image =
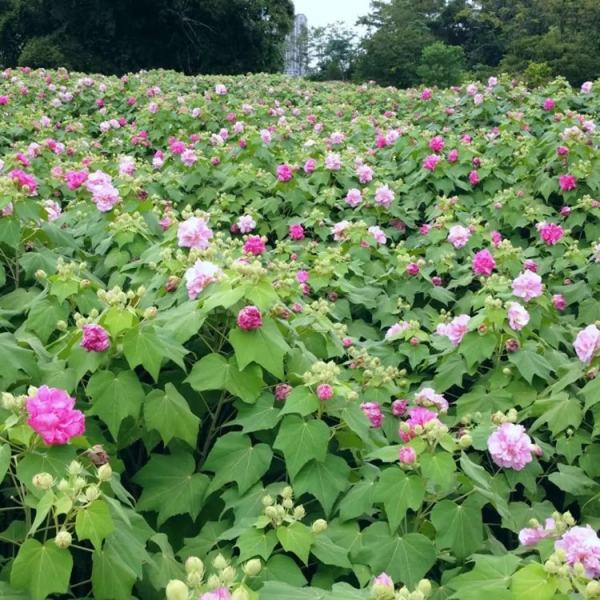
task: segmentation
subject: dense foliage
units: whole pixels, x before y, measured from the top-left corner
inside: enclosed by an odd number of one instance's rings
[[[469,73],[482,79],[500,70],[515,74],[526,73],[531,84],[537,85],[541,73],[543,84],[556,75],[565,76],[571,83],[580,85],[584,80],[600,76],[600,43],[597,33],[600,29],[600,4],[595,0],[373,0],[369,14],[358,20],[368,29],[360,44],[350,44],[352,38],[342,27],[332,31],[313,29],[311,37],[328,42],[331,53],[324,58],[312,57],[317,77],[346,79],[349,72],[355,80],[376,80],[379,84],[405,87],[421,83],[443,86],[459,83]],[[351,68],[344,70],[343,63],[351,62]],[[342,68],[333,68],[338,63]]]
[[[58,598],[206,600],[479,599],[549,600],[599,597],[600,451],[600,299],[600,161],[596,124],[600,103],[591,82],[573,90],[563,79],[533,91],[507,79],[446,90],[398,90],[367,85],[317,84],[271,76],[188,78],[165,70],[114,78],[56,71],[6,70],[0,80],[0,262],[0,388],[3,392],[0,413],[0,595],[4,598]]]
[[[0,64],[7,66],[25,65],[43,67],[59,67],[113,74],[142,69],[155,68],[173,69],[187,73],[245,73],[251,71],[274,72],[281,70],[283,65],[283,40],[290,28],[294,12],[293,3],[289,0],[0,0]]]

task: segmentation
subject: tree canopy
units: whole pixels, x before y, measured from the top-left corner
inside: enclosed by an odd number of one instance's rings
[[[291,0],[0,0],[0,61],[5,66],[26,65],[34,67],[52,67],[63,66],[82,71],[117,73],[157,67],[173,69],[187,73],[243,73],[249,71],[274,72],[281,69],[283,61],[282,44],[293,20],[294,8]]]

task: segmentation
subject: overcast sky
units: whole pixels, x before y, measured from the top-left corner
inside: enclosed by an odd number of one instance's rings
[[[342,21],[348,26],[352,27],[359,16],[363,16],[369,12],[370,0],[294,0],[296,14],[302,13],[307,16],[309,26],[322,26],[337,21]]]

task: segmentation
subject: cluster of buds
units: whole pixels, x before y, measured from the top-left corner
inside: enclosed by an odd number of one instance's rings
[[[17,413],[21,412],[25,405],[26,395],[18,395],[16,396],[12,394],[7,392],[3,392],[0,397],[0,406],[4,409],[8,411]],[[9,427],[8,418],[4,424],[5,427]]]
[[[132,290],[124,291],[118,286],[114,286],[111,290],[98,290],[97,295],[100,300],[109,306],[117,306],[123,308],[128,304],[133,307],[137,305],[146,292],[146,288],[143,286],[139,286],[136,291]],[[90,317],[92,320],[97,318],[97,312],[94,316],[91,312]],[[83,326],[84,322],[81,322],[79,326]],[[76,318],[76,323],[78,323],[77,316]]]
[[[64,258],[59,256],[57,260],[56,269],[58,276],[62,279],[70,279],[74,277],[79,275],[88,268],[87,262],[67,262]]]
[[[85,317],[76,311],[73,316],[76,326],[80,329],[87,324],[94,323],[98,320],[99,313],[97,309],[92,309],[90,312],[88,317]],[[64,328],[61,322],[58,328],[62,330]]]
[[[330,308],[330,304],[327,300],[323,299],[319,299],[309,304],[305,305],[304,310],[305,315],[312,315],[319,316],[323,317],[328,315]]]
[[[285,523],[289,524],[303,519],[306,513],[304,508],[301,504],[295,505],[293,497],[293,490],[290,486],[286,486],[279,495],[279,500],[274,499],[269,495],[263,496],[262,501],[264,508],[263,514],[265,518],[258,521],[260,525],[265,525],[270,524],[275,528]]]
[[[411,591],[406,585],[397,590],[395,589],[393,581],[386,573],[382,573],[373,580],[370,592],[370,600],[426,600],[430,595],[432,591],[432,586],[429,580],[425,579],[420,580],[414,590]]]
[[[133,233],[148,234],[149,232],[148,226],[141,212],[130,213],[122,212],[113,221],[109,223],[109,230],[115,233]]]
[[[501,425],[505,423],[516,423],[518,418],[518,414],[515,408],[511,408],[505,413],[498,411],[492,415],[492,422],[496,425]]]
[[[67,466],[67,476],[57,481],[50,473],[42,472],[35,474],[32,479],[32,483],[35,488],[46,492],[53,491],[54,498],[53,507],[55,514],[63,514],[68,515],[57,534],[54,541],[59,548],[68,548],[72,542],[72,536],[69,530],[71,519],[79,508],[84,508],[101,497],[102,493],[100,489],[101,484],[110,480],[112,476],[112,469],[108,463],[103,464],[96,468],[94,475],[89,474],[80,462],[74,460]]]
[[[312,365],[311,369],[302,375],[303,380],[306,385],[314,385],[322,383],[333,385],[337,383],[337,379],[340,373],[340,367],[332,361],[327,362],[319,361]]]
[[[237,273],[244,281],[258,283],[261,279],[267,275],[267,271],[258,260],[254,260],[250,262],[239,260],[234,260],[229,266],[232,272]]]
[[[186,581],[175,579],[169,581],[166,588],[166,600],[217,600],[225,598],[232,600],[249,600],[250,594],[244,583],[247,577],[257,577],[263,569],[260,559],[251,559],[242,566],[243,578],[240,583],[238,572],[223,555],[219,554],[211,561],[214,572],[207,577],[203,561],[199,558],[191,556],[185,561]]]
[[[313,265],[312,270],[316,275],[323,276],[327,276],[332,274],[338,265],[349,260],[350,256],[343,254],[341,247],[334,246],[320,252]],[[352,227],[351,225],[346,231],[350,231]]]

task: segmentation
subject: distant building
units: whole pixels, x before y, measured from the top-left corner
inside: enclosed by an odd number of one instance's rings
[[[285,45],[285,52],[284,73],[293,76],[305,76],[307,69],[307,17],[303,14],[296,14],[294,20],[294,24],[292,29],[286,38]]]

